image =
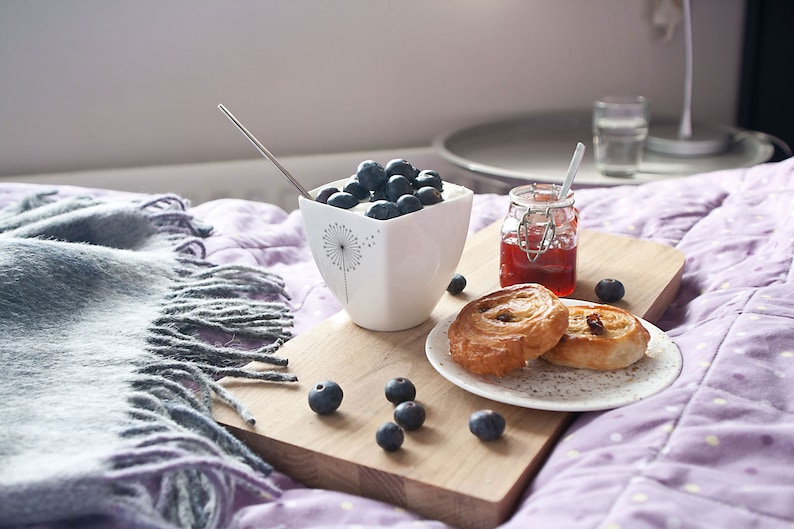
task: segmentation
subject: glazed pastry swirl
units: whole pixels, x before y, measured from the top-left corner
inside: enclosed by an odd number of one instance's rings
[[[595,306],[570,306],[568,328],[559,343],[540,357],[552,364],[569,367],[603,370],[621,369],[630,366],[644,356],[650,339],[650,334],[636,317],[617,307],[606,305]]]
[[[464,306],[449,328],[450,354],[455,361],[469,371],[476,374],[503,376],[512,371],[523,368],[528,360],[536,358],[554,346],[568,327],[568,309],[551,291],[538,284],[520,284],[497,291],[472,301]]]

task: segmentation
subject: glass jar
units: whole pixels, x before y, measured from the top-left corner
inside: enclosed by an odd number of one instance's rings
[[[574,193],[570,190],[565,197],[557,197],[562,187],[554,184],[536,184],[518,186],[509,192],[511,203],[501,229],[500,260],[500,283],[502,287],[523,283],[539,283],[559,296],[568,296],[575,290],[578,235],[578,212],[574,206]]]

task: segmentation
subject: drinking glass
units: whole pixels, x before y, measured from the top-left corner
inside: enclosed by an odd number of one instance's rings
[[[596,167],[603,175],[622,177],[632,176],[638,172],[648,134],[650,111],[650,102],[643,96],[607,96],[594,102],[592,128]]]

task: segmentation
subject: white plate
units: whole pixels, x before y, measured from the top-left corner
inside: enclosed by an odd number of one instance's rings
[[[679,375],[682,367],[682,357],[679,349],[663,331],[645,320],[639,319],[651,336],[646,356],[633,365],[621,370],[599,371],[555,366],[541,359],[531,361],[527,367],[502,377],[476,375],[469,372],[456,363],[449,354],[448,328],[456,316],[451,316],[435,326],[429,334],[426,343],[426,355],[431,364],[443,377],[466,391],[495,401],[528,408],[555,411],[578,412],[611,409],[627,405],[658,393],[672,384]],[[563,299],[565,305],[593,305],[585,301]]]

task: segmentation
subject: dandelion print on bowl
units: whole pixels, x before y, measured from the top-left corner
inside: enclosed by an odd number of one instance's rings
[[[386,220],[370,218],[363,214],[364,207],[342,209],[299,196],[299,205],[313,258],[330,290],[339,301],[352,321],[363,328],[378,331],[396,331],[411,328],[426,321],[444,292],[457,268],[467,235],[473,198],[472,190],[444,181],[444,200],[414,212]],[[329,186],[343,186],[347,179],[321,186],[309,193],[315,198],[320,190]]]
[[[348,272],[354,272],[363,261],[363,253],[376,244],[376,236],[365,236],[363,241],[359,240],[352,230],[345,225],[337,223],[333,223],[325,228],[323,235],[323,244],[324,258],[330,260],[332,265],[337,267],[342,274],[344,286],[344,294],[341,300],[347,304],[349,300],[347,277]]]

